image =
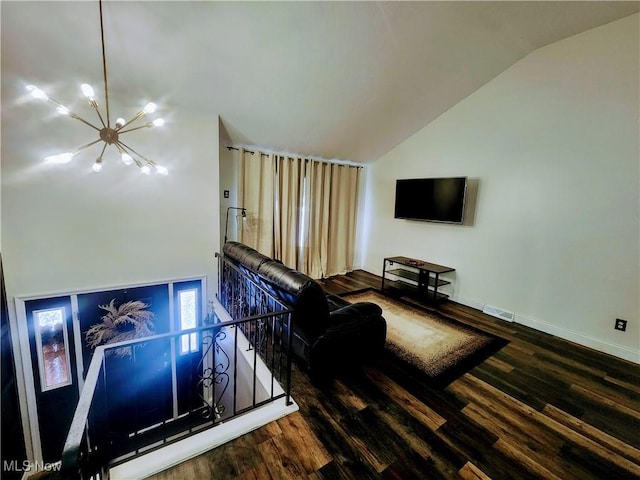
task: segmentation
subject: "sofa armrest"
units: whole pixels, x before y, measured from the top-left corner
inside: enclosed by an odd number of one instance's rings
[[[382,319],[382,310],[377,304],[369,302],[360,302],[353,304],[349,304],[330,313],[329,325],[327,332],[338,330],[345,328],[352,328],[358,325],[364,325],[374,320]]]
[[[366,349],[371,348],[375,349],[374,344],[381,348],[385,346],[387,327],[385,320],[382,315],[382,310],[377,304],[369,302],[358,302],[360,303],[350,304],[330,313],[329,325],[324,334],[319,337],[315,344],[330,344],[334,342],[340,343],[347,342],[363,342],[370,345],[361,345]]]
[[[380,307],[374,303],[362,302],[345,306],[331,313],[329,328],[312,344],[309,364],[313,372],[320,373],[327,373],[352,367],[378,358],[385,346],[387,326]]]

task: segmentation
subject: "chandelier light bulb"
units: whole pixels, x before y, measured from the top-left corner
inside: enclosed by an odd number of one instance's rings
[[[70,109],[63,105],[59,105],[57,108],[57,112],[62,115],[69,115],[70,113]]]
[[[71,152],[64,153],[45,157],[44,162],[50,164],[65,164],[71,161],[75,153]]]
[[[166,167],[160,166],[158,166],[160,165],[156,166],[156,170],[158,174],[164,175],[168,175],[168,170]]]
[[[86,84],[82,84],[81,86],[81,90],[84,96],[88,98],[94,98],[94,91],[92,87],[90,85]]]
[[[120,128],[124,126],[126,123],[125,119],[121,117],[120,117],[115,120],[115,124],[116,128]]]
[[[151,172],[150,167],[146,165],[145,165],[141,167],[141,172],[146,175],[149,175]]]
[[[102,169],[102,158],[100,157],[98,157],[92,167],[92,170],[97,173],[98,171],[99,173]]]
[[[157,109],[157,107],[155,103],[150,102],[145,106],[143,110],[145,114],[149,114],[154,113]]]
[[[28,85],[26,88],[34,98],[44,100],[48,100],[48,96],[40,89],[37,87],[33,85]]]
[[[165,123],[164,119],[160,118],[159,118],[157,119],[156,119],[152,122],[153,126],[160,127],[164,125]]]
[[[131,165],[133,162],[133,158],[127,153],[122,153],[121,157],[124,164],[127,165]]]

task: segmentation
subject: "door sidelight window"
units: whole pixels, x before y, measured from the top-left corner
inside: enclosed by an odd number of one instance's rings
[[[197,305],[198,289],[184,289],[178,292],[179,314],[179,318],[180,330],[192,329],[197,327]],[[180,354],[192,353],[198,350],[197,339],[197,333],[182,336],[180,340]]]
[[[42,391],[46,391],[65,386],[71,384],[71,370],[68,345],[68,337],[65,306],[49,309],[37,310],[33,311],[35,335],[39,368],[40,380]]]

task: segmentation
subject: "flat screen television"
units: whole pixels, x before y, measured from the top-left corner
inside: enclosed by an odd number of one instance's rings
[[[395,206],[395,218],[435,222],[462,224],[464,219],[464,212],[467,184],[467,177],[450,177],[446,178],[398,179],[396,183]]]

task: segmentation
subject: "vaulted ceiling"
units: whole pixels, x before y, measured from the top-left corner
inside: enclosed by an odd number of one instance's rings
[[[205,114],[219,114],[232,142],[322,157],[365,162],[375,160],[535,49],[639,11],[639,2],[260,2],[129,1],[104,3],[105,34],[110,96],[124,99],[133,106],[153,99],[166,111],[186,109]],[[103,89],[98,2],[0,1],[2,48],[2,106],[24,95],[24,86],[31,83],[44,87],[51,97],[62,100],[78,97],[78,84],[85,82],[93,84],[100,96]]]

